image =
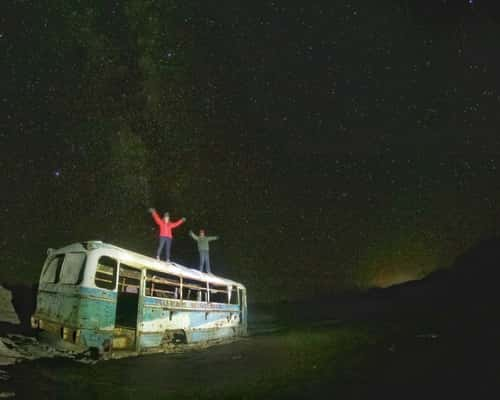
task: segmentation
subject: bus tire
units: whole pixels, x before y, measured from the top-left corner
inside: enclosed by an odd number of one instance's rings
[[[93,360],[98,360],[102,357],[102,353],[100,352],[99,348],[95,347],[90,347],[88,351],[89,351],[89,357]]]

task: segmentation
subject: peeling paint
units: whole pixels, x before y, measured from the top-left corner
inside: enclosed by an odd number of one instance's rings
[[[86,251],[86,262],[82,282],[73,285],[40,281],[36,311],[32,318],[33,326],[48,332],[81,348],[95,348],[101,353],[113,353],[124,350],[139,352],[162,351],[177,343],[200,343],[221,340],[233,337],[246,335],[246,292],[243,285],[223,278],[201,273],[177,264],[165,263],[113,246],[97,242],[87,248],[77,243],[52,252],[48,257],[60,256],[72,251]],[[209,283],[236,289],[241,304],[211,303],[204,301],[151,297],[145,295],[145,281],[146,271],[187,277],[191,280],[197,278],[207,287]],[[111,289],[99,288],[94,283],[97,261],[102,256],[117,259],[116,265],[121,265],[119,260],[127,260],[126,270],[136,274],[136,287],[139,289],[134,292],[125,292],[126,284]],[[132,306],[137,307],[136,316],[127,317],[127,326],[118,326],[117,312],[129,314]],[[119,312],[117,304],[121,304]]]

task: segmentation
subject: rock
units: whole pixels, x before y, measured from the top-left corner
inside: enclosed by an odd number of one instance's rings
[[[12,304],[12,297],[11,292],[0,285],[0,321],[4,322],[8,322],[12,324],[20,324],[20,321],[16,313]]]
[[[4,338],[0,338],[0,365],[7,365],[14,364],[18,359],[22,357],[19,353],[14,350],[10,349],[1,339],[3,339]]]

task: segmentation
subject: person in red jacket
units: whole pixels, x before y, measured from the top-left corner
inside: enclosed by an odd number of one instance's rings
[[[170,253],[173,236],[172,234],[172,230],[180,225],[185,222],[186,218],[183,217],[175,222],[171,222],[168,212],[164,213],[163,219],[159,216],[157,212],[154,208],[150,208],[149,211],[152,215],[155,222],[159,228],[159,245],[157,251],[156,258],[159,259],[162,251],[163,247],[165,247],[166,257],[166,261],[170,261]]]

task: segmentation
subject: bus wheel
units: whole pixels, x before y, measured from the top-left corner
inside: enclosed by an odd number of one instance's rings
[[[162,342],[162,345],[180,344],[184,344],[187,343],[186,336],[185,332],[182,330],[166,330],[164,334]]]
[[[90,358],[93,360],[99,360],[101,357],[101,353],[97,347],[90,347],[88,351],[89,353]]]
[[[175,332],[172,339],[172,343],[177,344],[183,344],[187,343],[186,336],[184,332]]]

